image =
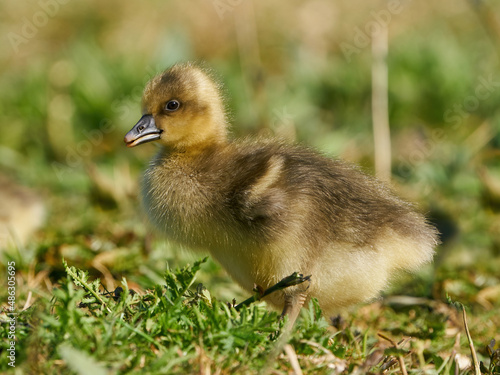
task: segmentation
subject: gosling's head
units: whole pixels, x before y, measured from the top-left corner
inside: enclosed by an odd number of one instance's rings
[[[142,103],[142,117],[137,123],[126,135],[124,140],[128,147],[133,147],[146,142],[157,141],[166,146],[177,149],[184,149],[197,148],[226,141],[227,127],[224,105],[219,85],[202,69],[190,63],[175,65],[152,79],[147,84],[143,94]]]

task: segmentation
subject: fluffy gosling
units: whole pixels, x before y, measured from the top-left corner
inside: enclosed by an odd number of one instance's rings
[[[349,306],[376,297],[394,273],[401,270],[414,271],[431,260],[438,241],[437,231],[408,203],[398,197],[384,184],[342,161],[328,158],[302,146],[286,144],[274,139],[228,140],[228,124],[219,85],[203,69],[191,64],[178,64],[152,79],[145,88],[142,101],[142,117],[126,135],[124,141],[130,148],[153,140],[162,146],[144,174],[142,193],[144,205],[151,221],[171,240],[194,249],[206,249],[244,289],[251,291],[255,284],[268,288],[295,271],[312,276],[310,286],[299,285],[268,296],[267,302],[288,313],[292,325],[303,304],[312,297],[316,297],[326,316],[330,317]]]

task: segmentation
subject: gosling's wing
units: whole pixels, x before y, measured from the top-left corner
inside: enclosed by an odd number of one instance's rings
[[[227,187],[229,208],[234,214],[236,218],[244,223],[255,225],[266,222],[269,226],[271,221],[276,221],[288,210],[290,196],[285,176],[285,158],[274,149],[264,147],[240,154],[231,162],[230,175],[227,180],[231,182]]]

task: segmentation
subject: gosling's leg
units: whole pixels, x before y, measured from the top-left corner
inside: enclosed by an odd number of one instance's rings
[[[289,318],[288,323],[289,328],[292,328],[300,312],[300,311],[304,304],[307,297],[307,292],[300,292],[300,293],[289,295],[285,295],[284,306],[283,311],[281,315],[282,320],[286,314]]]
[[[307,297],[307,293],[305,291],[292,294],[285,294],[283,311],[280,318],[282,320],[288,314],[289,319],[282,331],[276,344],[269,354],[267,359],[266,364],[260,373],[268,373],[278,356],[283,350],[285,346],[288,342],[292,333],[293,326]],[[276,334],[280,334],[279,330]]]

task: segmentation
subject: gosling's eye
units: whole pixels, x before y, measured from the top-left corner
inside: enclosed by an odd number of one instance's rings
[[[172,112],[177,110],[178,108],[179,110],[180,105],[179,101],[175,100],[171,100],[167,102],[165,106],[165,110],[168,111]]]

